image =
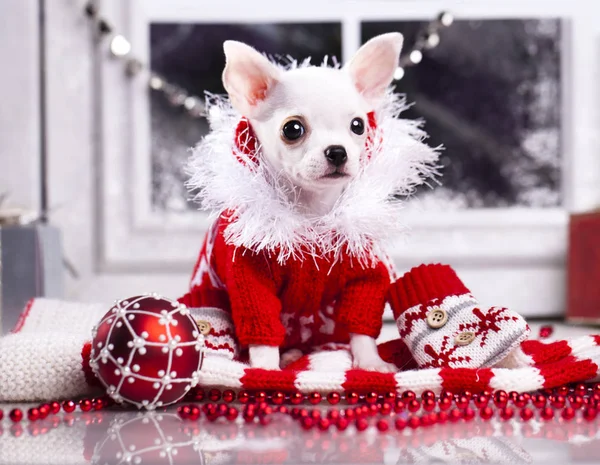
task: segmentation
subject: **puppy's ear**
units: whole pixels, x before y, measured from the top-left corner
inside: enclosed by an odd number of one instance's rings
[[[350,61],[344,68],[350,75],[356,87],[370,105],[375,106],[384,94],[391,82],[399,61],[399,57],[403,42],[403,36],[399,33],[388,33],[375,37],[364,44],[355,54]]]
[[[255,116],[261,103],[265,100],[272,88],[280,77],[281,71],[265,57],[249,46],[243,43],[235,41],[225,41],[223,46],[226,58],[226,65],[222,77],[223,84],[229,95],[233,107],[244,116],[249,117]]]

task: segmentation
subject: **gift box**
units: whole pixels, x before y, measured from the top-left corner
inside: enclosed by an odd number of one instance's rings
[[[572,322],[600,324],[600,210],[581,214],[572,215],[570,219],[569,232],[569,243],[567,263],[568,280],[567,291],[567,319]]]
[[[0,330],[2,335],[11,331],[17,322],[20,314],[29,300],[34,297],[63,297],[63,260],[60,233],[58,229],[52,226],[41,224],[22,225],[18,224],[5,225],[0,224]]]

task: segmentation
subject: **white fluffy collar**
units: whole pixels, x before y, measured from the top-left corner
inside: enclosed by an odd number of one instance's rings
[[[212,211],[215,216],[227,211],[234,212],[233,219],[225,230],[225,238],[228,243],[254,251],[274,254],[281,264],[291,258],[302,259],[308,256],[331,254],[334,263],[346,256],[357,261],[363,266],[371,266],[384,252],[384,244],[403,230],[402,211],[404,202],[401,198],[412,194],[416,187],[437,173],[438,151],[422,142],[427,137],[419,122],[398,118],[399,113],[407,108],[404,100],[389,91],[385,102],[376,111],[377,131],[370,161],[349,185],[328,214],[317,218],[309,218],[298,212],[292,197],[281,189],[276,174],[264,162],[254,167],[248,157],[237,149],[234,140],[237,126],[241,117],[231,106],[225,97],[209,96],[207,103],[211,131],[194,149],[188,165],[189,185],[202,209]],[[241,164],[240,159],[249,161]]]

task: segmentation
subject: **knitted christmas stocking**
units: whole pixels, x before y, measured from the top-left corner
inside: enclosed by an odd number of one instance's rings
[[[405,342],[418,366],[422,368],[452,367],[473,368],[490,367],[501,361],[529,335],[529,327],[522,317],[506,308],[496,307],[488,308],[481,306],[461,281],[451,267],[446,265],[435,264],[417,266],[391,285],[388,298],[393,311],[401,339]]]

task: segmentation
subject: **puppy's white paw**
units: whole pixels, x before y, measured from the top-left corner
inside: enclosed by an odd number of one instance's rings
[[[350,346],[353,358],[353,367],[371,371],[375,371],[387,373],[394,373],[398,371],[397,367],[394,365],[386,362],[381,359],[378,353],[377,346],[374,338],[365,335],[355,334],[351,334]]]
[[[354,363],[353,364],[354,368],[364,369],[364,370],[381,372],[384,373],[395,373],[399,370],[395,365],[385,362],[381,358],[377,357],[377,359],[361,360],[354,359]]]
[[[250,363],[251,367],[272,370],[280,370],[280,362],[279,347],[259,345],[250,345],[249,348]]]

